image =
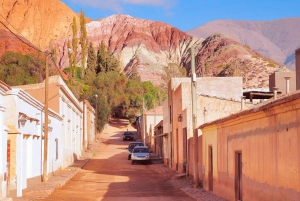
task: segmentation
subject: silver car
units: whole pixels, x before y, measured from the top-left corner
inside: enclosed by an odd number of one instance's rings
[[[131,160],[133,165],[136,162],[145,162],[149,164],[151,163],[151,156],[149,148],[146,146],[135,146],[135,147],[132,152],[131,155]]]

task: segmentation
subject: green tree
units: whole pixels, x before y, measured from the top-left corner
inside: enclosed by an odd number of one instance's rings
[[[130,73],[129,78],[133,80],[141,81],[141,78],[139,74],[138,75],[137,67],[138,66],[134,65],[131,72]]]
[[[20,53],[8,52],[3,54],[1,58],[0,65],[0,79],[9,85],[14,86],[18,85],[22,85],[38,83],[43,81],[45,77],[45,61],[43,55],[35,54],[28,54],[24,55]],[[52,75],[53,73],[51,70],[50,72]]]
[[[84,80],[89,83],[92,83],[93,81],[96,77],[96,69],[97,61],[97,57],[95,53],[95,50],[91,41],[88,48],[87,69],[86,67],[85,75]]]
[[[81,50],[82,54],[81,67],[81,78],[82,80],[85,74],[86,57],[86,41],[87,35],[86,26],[86,22],[83,8],[81,11],[80,18],[80,34]]]
[[[72,30],[73,34],[72,41],[72,51],[70,51],[72,55],[72,63],[70,67],[70,71],[71,75],[74,79],[76,79],[77,73],[77,66],[76,68],[77,62],[77,50],[78,46],[77,31],[78,31],[77,28],[76,19],[77,18],[73,17]]]
[[[163,91],[167,92],[168,88],[168,83],[171,79],[172,78],[186,77],[186,69],[175,63],[168,63],[168,65],[163,67],[163,71],[164,71],[161,77],[162,82],[160,86],[161,87]]]
[[[118,71],[119,71],[119,62],[114,56],[111,52],[109,48],[107,49],[109,50],[105,50],[105,47],[103,42],[102,40],[99,49],[97,53],[97,66],[96,70],[97,74],[101,72]]]

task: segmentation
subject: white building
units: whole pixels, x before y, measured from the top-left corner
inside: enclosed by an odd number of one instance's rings
[[[7,158],[8,166],[7,175],[10,197],[22,196],[22,190],[28,187],[29,183],[40,182],[43,168],[44,139],[43,126],[48,126],[49,130],[48,137],[48,145],[47,172],[48,174],[61,168],[62,160],[62,139],[61,135],[62,131],[62,117],[60,116],[52,110],[49,111],[49,120],[48,124],[43,123],[44,115],[44,105],[35,99],[23,90],[19,88],[14,88],[6,93],[3,99],[3,103],[6,107],[5,118],[4,124],[8,127],[7,150],[8,160]]]

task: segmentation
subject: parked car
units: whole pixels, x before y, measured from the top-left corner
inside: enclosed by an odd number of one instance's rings
[[[131,158],[131,154],[133,150],[135,147],[136,146],[143,146],[145,145],[141,142],[130,142],[127,149],[128,149],[128,160],[132,159]]]
[[[128,140],[134,140],[134,134],[131,132],[126,131],[128,132],[124,132],[123,137],[123,141]]]
[[[149,164],[150,162],[151,164],[151,156],[149,148],[146,146],[135,146],[135,147],[132,152],[131,155],[131,160],[133,165],[136,162],[145,162]]]

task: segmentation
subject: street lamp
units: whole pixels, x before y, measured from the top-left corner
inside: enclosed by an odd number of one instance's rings
[[[98,110],[97,112],[98,108],[98,96],[99,95],[95,94],[96,100],[96,105],[95,110],[96,108],[95,115],[95,121],[94,119],[95,123],[95,143],[97,141],[96,137],[97,133],[97,114]]]

